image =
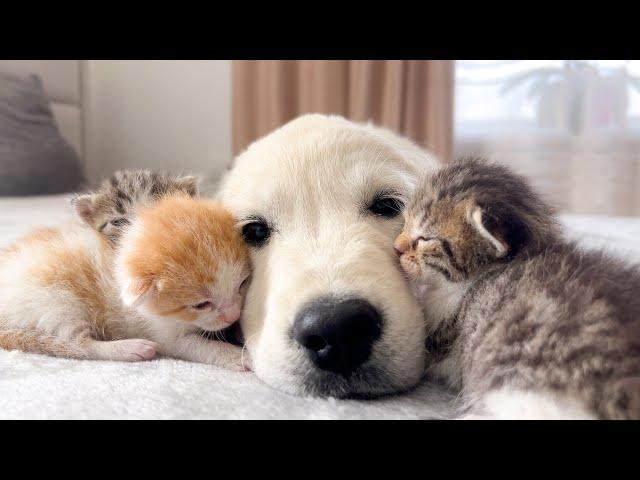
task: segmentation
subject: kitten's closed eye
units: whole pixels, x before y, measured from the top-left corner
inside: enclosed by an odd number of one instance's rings
[[[461,280],[463,272],[453,252],[450,243],[445,239],[430,237],[431,238],[421,237],[417,240],[415,249],[418,256],[426,267],[430,267],[443,275],[449,280]]]
[[[193,308],[200,311],[207,310],[211,309],[213,307],[213,303],[210,301],[205,301],[192,306],[194,307]]]
[[[431,238],[419,237],[416,243],[416,249],[422,256],[439,257],[437,258],[445,256],[444,250],[443,241],[437,238]]]
[[[417,241],[417,247],[429,251],[438,249],[441,245],[441,241],[439,239],[431,238],[420,237]]]
[[[238,290],[239,292],[243,290],[242,289],[248,285],[250,277],[250,274],[243,279],[243,280],[239,286]]]
[[[118,218],[110,221],[109,223],[114,226],[119,227],[126,225],[127,225],[130,223],[128,219],[124,218]]]

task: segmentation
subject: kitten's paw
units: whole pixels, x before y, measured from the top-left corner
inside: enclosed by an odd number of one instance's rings
[[[246,370],[247,371],[253,371],[253,363],[251,358],[245,350],[242,360],[242,364]]]
[[[235,371],[244,372],[249,372],[253,371],[253,366],[250,358],[246,351],[245,351],[240,360],[231,367],[231,370]]]
[[[89,347],[92,358],[99,360],[120,361],[130,362],[148,360],[154,358],[160,346],[154,342],[144,339],[122,339],[124,340],[102,341],[91,341]]]
[[[241,372],[246,372],[251,371],[251,363],[247,351],[241,347],[229,344],[225,344],[224,347],[225,351],[224,360],[218,363],[218,366],[234,371]]]
[[[122,361],[139,361],[150,360],[154,358],[159,348],[157,343],[144,339],[129,339],[117,341],[122,344],[118,346],[121,349]]]

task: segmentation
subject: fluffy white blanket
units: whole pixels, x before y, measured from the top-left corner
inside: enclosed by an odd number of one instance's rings
[[[342,400],[294,397],[274,390],[260,382],[253,374],[229,372],[210,366],[169,359],[162,359],[141,363],[126,363],[68,360],[0,350],[0,419],[193,419],[199,418],[214,419],[414,419],[447,418],[452,415],[452,397],[436,387],[425,383],[410,393],[372,401]],[[573,216],[563,218],[572,237],[579,238],[587,247],[604,247],[626,259],[640,260],[640,219]],[[63,196],[0,199],[0,248],[33,226],[58,224],[70,215],[67,198]]]

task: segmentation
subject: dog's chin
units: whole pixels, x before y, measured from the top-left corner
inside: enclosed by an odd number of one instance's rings
[[[393,394],[402,393],[414,388],[419,379],[401,381],[396,377],[390,375],[373,363],[360,367],[347,378],[341,375],[316,369],[311,369],[303,376],[302,389],[304,395],[323,397],[332,397],[344,399],[373,399]]]
[[[403,393],[412,389],[417,385],[423,376],[424,364],[424,359],[409,363],[415,363],[410,369],[408,365],[390,364],[382,357],[367,361],[347,377],[340,374],[319,369],[299,352],[287,357],[287,363],[283,357],[276,362],[267,364],[259,361],[255,363],[255,372],[260,379],[274,388],[293,395],[319,397],[331,397],[343,399],[373,399],[389,395]]]

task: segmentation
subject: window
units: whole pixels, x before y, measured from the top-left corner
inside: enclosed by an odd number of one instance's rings
[[[482,155],[507,164],[527,176],[563,211],[576,213],[640,215],[640,198],[636,192],[639,186],[640,106],[640,61],[521,60],[517,61],[456,61],[455,140],[456,155]]]

